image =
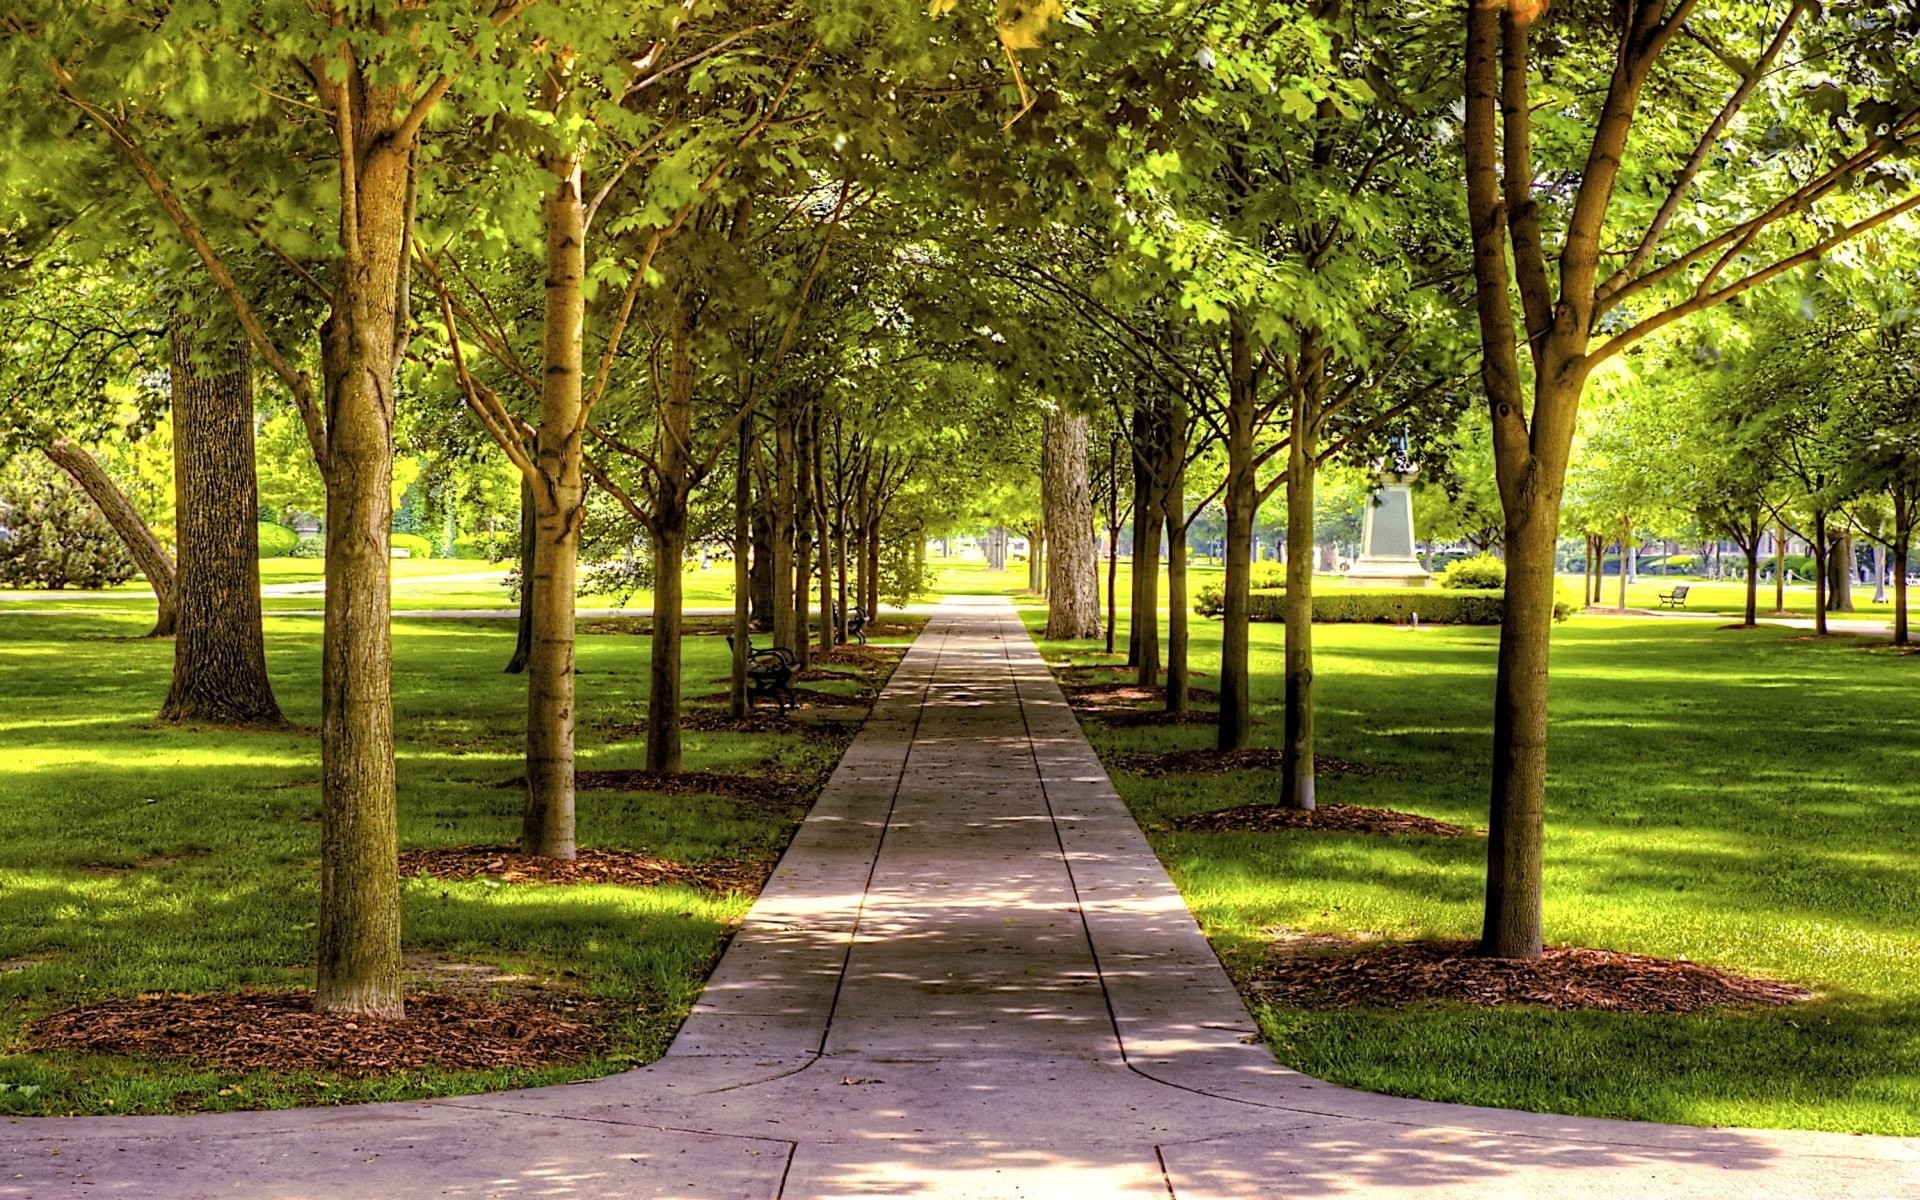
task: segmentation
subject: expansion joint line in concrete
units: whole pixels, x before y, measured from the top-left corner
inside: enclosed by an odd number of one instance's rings
[[[920,690],[920,699],[914,713],[912,729],[900,758],[886,812],[851,925],[834,990],[821,1031],[820,1040],[807,1065],[811,1066],[822,1057],[838,1011],[853,953],[858,943],[874,878],[885,850],[887,835],[891,828],[913,749],[954,628],[953,622],[949,619],[941,630],[941,641],[932,654],[933,659]]]

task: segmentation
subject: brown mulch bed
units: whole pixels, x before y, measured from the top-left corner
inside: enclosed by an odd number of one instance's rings
[[[605,1042],[577,1002],[488,1001],[441,994],[408,995],[406,1018],[394,1021],[313,1013],[310,992],[229,995],[164,994],[73,1009],[35,1021],[26,1032],[34,1048],[183,1060],[224,1071],[333,1072],[350,1076],[365,1076],[430,1066],[461,1070],[542,1066],[588,1058]]]
[[[864,645],[851,643],[838,646],[823,656],[817,649],[813,653],[812,660],[841,665],[850,665],[865,668],[889,668],[904,656],[905,648]]]
[[[1164,687],[1144,688],[1132,683],[1069,684],[1063,688],[1070,705],[1077,714],[1112,728],[1212,723],[1218,719],[1214,712],[1194,710],[1171,714],[1160,707],[1143,707],[1165,703]],[[1208,689],[1189,687],[1189,698],[1194,704],[1216,704],[1219,694]]]
[[[771,860],[714,859],[698,864],[686,864],[633,851],[606,849],[581,849],[573,861],[524,854],[509,846],[448,847],[402,850],[398,861],[402,878],[423,875],[449,881],[489,878],[511,883],[655,885],[677,883],[714,891],[757,891],[772,868]]]
[[[1139,753],[1116,756],[1113,764],[1117,769],[1149,777],[1161,777],[1177,774],[1201,774],[1214,775],[1246,771],[1279,770],[1284,756],[1279,748],[1256,747],[1241,750],[1224,751],[1208,748],[1156,753]],[[1374,775],[1377,768],[1331,756],[1315,755],[1315,772],[1322,777]]]
[[[1420,815],[1369,807],[1327,804],[1306,811],[1274,805],[1252,804],[1182,816],[1169,822],[1170,827],[1181,831],[1238,832],[1305,830],[1396,836],[1466,837],[1474,834],[1467,828]]]
[[[1428,1001],[1448,1001],[1482,1006],[1537,1005],[1560,1010],[1594,1010],[1655,1014],[1685,1014],[1718,1007],[1787,1005],[1813,999],[1811,992],[1783,983],[1737,975],[1700,964],[1582,947],[1551,947],[1536,961],[1499,960],[1477,956],[1470,941],[1430,941],[1372,944],[1307,937],[1292,947],[1275,947],[1255,971],[1249,985],[1257,996],[1285,1006],[1318,1008],[1397,1007]],[[1330,941],[1341,946],[1331,954],[1324,949]]]
[[[727,710],[707,708],[693,709],[683,714],[681,724],[682,730],[704,732],[769,733],[797,733],[810,740],[847,742],[858,732],[859,722],[826,718],[810,719],[780,714],[774,707],[754,707],[745,718],[734,719]],[[629,727],[604,726],[610,740],[618,735],[635,738],[645,738],[645,728],[642,724]]]

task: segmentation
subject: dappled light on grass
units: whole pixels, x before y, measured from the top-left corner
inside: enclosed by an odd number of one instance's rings
[[[1920,803],[1920,709],[1912,704],[1915,660],[1874,653],[1853,640],[1795,640],[1791,630],[1726,633],[1707,622],[1578,619],[1556,630],[1545,857],[1547,941],[1699,963],[1809,988],[1826,998],[1774,1011],[1680,1017],[1436,1006],[1352,1014],[1263,1004],[1261,1016],[1281,1060],[1336,1082],[1437,1099],[1643,1119],[1920,1133],[1920,845],[1912,835]],[[1378,839],[1336,833],[1181,833],[1176,824],[1236,804],[1269,804],[1279,791],[1272,772],[1115,778],[1219,950],[1244,982],[1280,927],[1337,937],[1472,938],[1479,932],[1485,846],[1480,840]],[[1321,804],[1376,805],[1470,827],[1486,825],[1496,630],[1448,629],[1414,643],[1387,629],[1327,625],[1316,630],[1321,751],[1376,767],[1376,775],[1323,775]],[[1089,728],[1105,758],[1206,748],[1212,728]],[[1270,722],[1255,742],[1277,744],[1281,678],[1280,627],[1255,625],[1252,654],[1255,709]],[[1195,625],[1195,659],[1204,668],[1218,652],[1218,626]]]
[[[11,617],[0,654],[16,703],[0,721],[7,770],[0,772],[0,1043],[0,1113],[132,1112],[265,1107],[473,1092],[590,1077],[658,1057],[750,901],[750,890],[787,840],[815,784],[838,757],[845,739],[808,738],[801,730],[696,733],[685,744],[690,769],[747,773],[778,762],[783,803],[755,805],[713,796],[582,792],[579,809],[583,844],[676,864],[751,864],[717,891],[669,881],[646,886],[532,884],[407,878],[401,882],[404,946],[535,978],[552,995],[590,1008],[600,1050],[542,1065],[518,1061],[487,1070],[445,1065],[350,1080],[321,1071],[206,1070],[169,1061],[18,1050],[26,1022],[79,1005],[174,993],[283,992],[311,987],[318,885],[319,742],[307,731],[250,733],[156,725],[152,718],[167,690],[171,646],[119,636],[145,631],[138,617]],[[514,635],[508,623],[395,621],[395,719],[402,847],[506,844],[518,833],[520,795],[490,786],[517,766],[525,717],[525,682],[500,672]],[[581,758],[612,769],[638,767],[642,747],[597,735],[600,723],[643,711],[648,649],[642,638],[582,637]],[[267,624],[269,666],[289,719],[299,727],[317,722],[319,622],[271,617]],[[725,673],[725,642],[695,638],[686,649],[689,672]]]

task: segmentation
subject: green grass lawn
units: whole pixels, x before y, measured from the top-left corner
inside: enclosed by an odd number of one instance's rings
[[[1404,1095],[1525,1109],[1691,1123],[1920,1134],[1920,705],[1920,660],[1852,639],[1813,640],[1781,628],[1734,632],[1701,623],[1587,617],[1559,628],[1555,643],[1545,922],[1549,941],[1687,959],[1805,984],[1821,999],[1787,1009],[1666,1017],[1435,1004],[1395,1011],[1311,1011],[1255,1005],[1272,1047],[1283,1061],[1333,1082]],[[1477,936],[1483,885],[1485,841],[1283,832],[1226,834],[1170,831],[1166,822],[1180,814],[1278,798],[1277,780],[1263,773],[1154,779],[1117,772],[1114,779],[1236,978],[1285,931],[1406,938]],[[1322,779],[1320,801],[1394,808],[1485,827],[1496,629],[1318,626],[1319,751],[1382,769],[1376,776]],[[1256,744],[1279,744],[1282,627],[1253,626]],[[1211,726],[1106,730],[1088,726],[1102,755],[1211,745]],[[1196,668],[1216,669],[1219,623],[1195,623]],[[1106,661],[1091,643],[1048,643],[1045,651],[1081,663]],[[1037,637],[1045,610],[1025,607]]]
[[[0,660],[11,704],[0,718],[0,1080],[0,1113],[162,1112],[459,1094],[600,1075],[661,1054],[751,897],[682,887],[558,886],[408,880],[403,889],[405,950],[535,976],[602,1006],[612,1037],[604,1055],[548,1071],[418,1072],[372,1080],[260,1074],[235,1077],[151,1061],[26,1052],[21,1033],[30,1019],[87,1002],[160,991],[310,988],[317,898],[319,621],[268,619],[269,666],[293,731],[249,734],[158,726],[151,719],[167,689],[172,643],[138,640],[145,623],[131,616],[6,617]],[[514,640],[510,622],[401,621],[395,624],[395,695],[401,843],[407,847],[511,842],[517,835],[521,792],[494,785],[519,774],[526,684],[500,671]],[[711,797],[592,791],[578,797],[581,845],[634,849],[685,862],[777,856],[802,814]],[[649,640],[628,631],[583,635],[579,647],[580,766],[640,768]],[[830,766],[838,746],[796,734],[687,732],[688,769],[802,771]],[[691,636],[684,645],[687,696],[724,692],[729,659],[723,637]],[[848,692],[857,684],[827,681],[806,686]]]
[[[1628,585],[1627,596],[1629,608],[1659,609],[1659,597],[1681,583],[1689,587],[1685,610],[1739,616],[1745,613],[1746,585],[1738,580],[1712,581],[1695,578],[1646,575]],[[1856,585],[1853,590],[1854,612],[1831,612],[1833,619],[1885,621],[1890,624],[1893,616],[1892,587],[1888,588],[1888,601],[1874,604],[1872,585]],[[1814,615],[1815,591],[1811,585],[1795,583],[1786,588],[1784,614],[1809,618]],[[1762,580],[1758,595],[1758,609],[1762,618],[1776,614],[1774,585]],[[1619,602],[1619,580],[1611,576],[1605,582],[1598,607],[1616,607]],[[1562,576],[1562,589],[1577,595],[1580,587],[1579,575]]]

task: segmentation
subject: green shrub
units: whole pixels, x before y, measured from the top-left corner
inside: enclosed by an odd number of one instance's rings
[[[465,560],[502,561],[518,557],[517,535],[501,533],[491,534],[466,535],[455,538],[453,557]]]
[[[426,538],[417,534],[397,532],[391,535],[391,545],[396,557],[404,551],[407,558],[433,558],[433,544]]]
[[[1500,591],[1504,589],[1506,569],[1503,561],[1488,554],[1481,554],[1470,558],[1458,560],[1447,565],[1438,578],[1439,585],[1446,589]]]
[[[298,559],[319,559],[325,557],[325,548],[324,539],[317,535],[301,535],[288,556]]]
[[[64,474],[35,460],[21,460],[0,479],[0,587],[64,589],[68,588],[97,589],[113,586],[132,578],[137,569],[118,536],[87,495]]]
[[[290,555],[298,543],[300,537],[296,531],[286,526],[270,522],[260,522],[257,527],[259,558],[276,558]]]
[[[1421,624],[1498,625],[1503,620],[1505,600],[1503,592],[1429,589],[1360,590],[1335,587],[1313,596],[1315,624],[1358,623],[1410,624],[1416,613]],[[1249,620],[1261,622],[1283,622],[1284,590],[1253,591],[1249,598]],[[1194,611],[1205,617],[1219,616],[1224,609],[1224,590],[1218,585],[1208,584],[1199,589]],[[1553,619],[1564,622],[1576,608],[1571,601],[1556,599]]]
[[[1251,587],[1256,590],[1282,589],[1286,584],[1286,568],[1281,565],[1270,567],[1263,566],[1254,568],[1251,574]]]

